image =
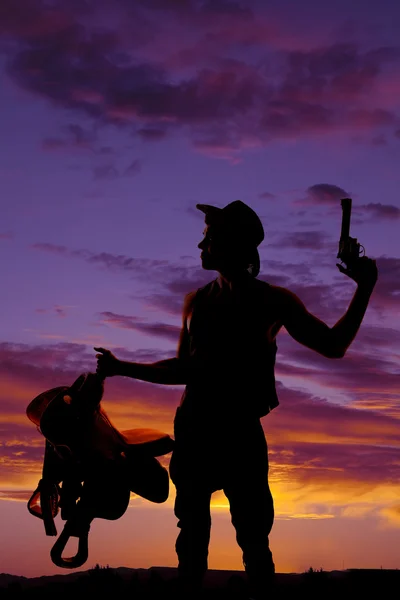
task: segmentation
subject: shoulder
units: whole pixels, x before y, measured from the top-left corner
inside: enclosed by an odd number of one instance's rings
[[[207,295],[213,288],[215,284],[216,280],[212,280],[206,284],[196,289],[185,294],[184,299],[184,306],[183,310],[185,315],[190,314],[193,308],[196,299],[200,296]]]
[[[183,304],[183,316],[187,316],[191,312],[196,294],[196,291],[192,291],[185,294]]]
[[[273,290],[274,300],[282,323],[286,323],[290,321],[294,318],[297,318],[306,315],[308,311],[307,311],[306,307],[298,295],[289,289],[281,286],[272,286]]]
[[[274,293],[277,298],[281,302],[286,303],[290,305],[298,304],[302,304],[300,299],[294,292],[287,288],[279,286],[272,286],[274,289]]]
[[[303,307],[303,304],[297,295],[287,288],[278,285],[274,285],[262,280],[257,280],[257,285],[261,292],[263,299],[270,304],[273,304],[282,315],[295,309]]]
[[[260,279],[253,279],[253,289],[263,297],[269,301],[274,300],[279,301],[283,299],[285,295],[286,289],[282,287],[274,285],[264,280]]]

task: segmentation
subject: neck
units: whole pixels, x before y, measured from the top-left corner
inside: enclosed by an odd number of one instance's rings
[[[217,280],[221,289],[231,291],[246,284],[252,277],[247,270],[233,271],[229,271],[225,270],[223,271],[219,271],[219,275]]]

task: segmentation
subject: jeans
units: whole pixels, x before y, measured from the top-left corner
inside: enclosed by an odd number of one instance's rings
[[[174,510],[179,530],[175,546],[178,559],[178,573],[181,578],[200,586],[208,567],[208,554],[211,526],[210,502],[212,493],[217,490],[222,490],[228,499],[232,523],[236,531],[236,540],[242,551],[243,564],[249,581],[259,588],[265,580],[268,585],[275,569],[269,545],[269,536],[274,520],[274,506],[268,480],[268,449],[261,423],[258,419],[242,419],[238,422],[221,421],[219,425],[181,415],[179,407],[174,424],[175,446],[170,463],[170,477],[176,488],[176,496]]]

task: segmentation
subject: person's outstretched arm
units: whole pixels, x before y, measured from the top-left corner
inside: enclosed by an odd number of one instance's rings
[[[152,383],[167,385],[183,385],[186,383],[183,371],[180,368],[179,360],[176,357],[153,363],[140,363],[125,361],[120,361],[117,375],[128,377]]]
[[[288,332],[296,341],[328,358],[342,358],[353,341],[358,331],[365,314],[378,274],[375,260],[364,257],[360,257],[357,268],[350,272],[338,265],[340,271],[352,278],[357,284],[357,288],[346,312],[332,328],[310,313],[302,302],[295,294],[284,288],[277,287],[279,303],[281,310],[281,322]]]
[[[182,326],[179,339],[177,351],[177,356],[169,359],[146,364],[120,360],[112,354],[109,350],[99,347],[93,348],[102,354],[96,355],[98,361],[97,372],[107,377],[118,375],[158,384],[169,385],[186,385],[188,380],[188,333],[186,321],[191,308],[192,293],[185,296],[182,319]]]

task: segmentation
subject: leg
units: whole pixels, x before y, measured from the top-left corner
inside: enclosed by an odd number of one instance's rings
[[[175,546],[178,559],[178,572],[180,580],[193,589],[200,588],[208,566],[208,550],[210,538],[211,522],[210,504],[211,498],[211,489],[201,488],[195,481],[187,480],[177,486],[174,510],[178,521],[177,525],[180,529]]]
[[[203,579],[208,567],[208,550],[210,537],[211,523],[210,505],[212,492],[216,489],[212,482],[214,478],[210,458],[213,454],[211,443],[204,444],[202,429],[193,425],[192,419],[185,419],[179,407],[174,422],[175,445],[171,458],[169,468],[170,477],[176,489],[176,495],[174,511],[178,521],[177,525],[180,531],[177,537],[175,547],[178,559],[178,575],[180,587],[186,600],[192,599],[195,594],[200,591]]]
[[[232,521],[236,531],[236,538],[243,554],[243,562],[250,586],[255,597],[264,597],[271,589],[275,571],[272,554],[269,545],[269,536],[274,520],[274,511],[273,500],[268,481],[268,452],[264,434],[260,426],[260,430],[247,439],[247,443],[241,447],[241,453],[234,451],[234,460],[231,467],[227,469],[227,477],[224,486],[224,492],[229,501]]]

